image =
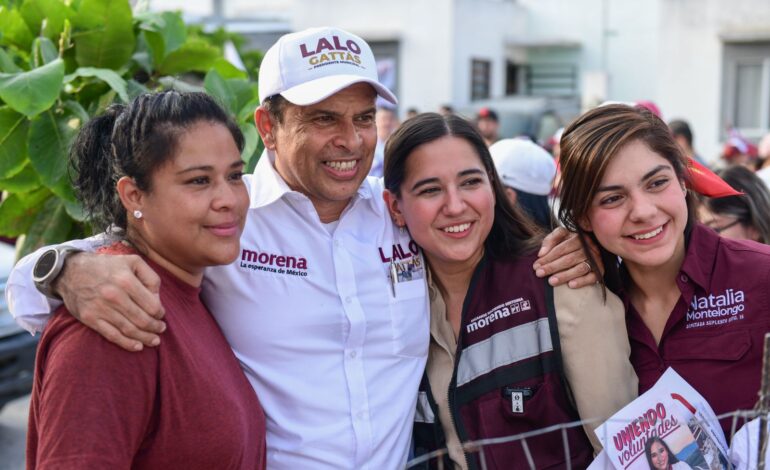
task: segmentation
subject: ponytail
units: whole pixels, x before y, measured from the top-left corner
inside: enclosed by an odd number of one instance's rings
[[[103,114],[88,121],[79,132],[70,149],[70,165],[74,171],[73,185],[87,215],[97,229],[103,230],[112,224],[125,228],[126,222],[126,212],[122,205],[115,187],[117,180],[122,176],[114,164],[114,148],[112,139],[114,124],[125,110],[125,106],[116,104],[109,107]]]

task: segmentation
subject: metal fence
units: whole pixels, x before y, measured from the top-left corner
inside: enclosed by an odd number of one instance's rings
[[[556,425],[516,435],[464,442],[462,446],[467,455],[476,455],[481,469],[486,470],[488,465],[484,450],[490,447],[498,445],[521,445],[527,461],[519,463],[515,468],[537,470],[538,466],[528,448],[527,440],[539,436],[551,433],[561,433],[562,447],[565,457],[565,468],[569,470],[573,469],[569,457],[569,442],[567,436],[567,430],[576,427],[581,427],[586,424],[596,427],[602,423],[597,420],[584,420]],[[763,414],[757,410],[747,410],[728,413],[716,416],[719,420],[726,419],[732,420],[730,435],[728,441],[730,441],[743,424]],[[408,469],[429,462],[438,469],[444,470],[443,458],[447,453],[447,449],[445,448],[418,457],[411,460],[406,464]],[[745,460],[749,460],[749,455],[745,455]],[[758,441],[760,447],[763,441]],[[730,470],[733,467],[728,463]],[[763,455],[761,449],[759,455]]]
[[[467,455],[477,455],[479,464],[482,470],[487,470],[488,466],[485,450],[492,446],[501,445],[521,445],[528,462],[519,462],[515,468],[537,470],[537,466],[527,444],[527,440],[532,438],[550,433],[561,433],[562,445],[565,458],[565,468],[571,470],[573,465],[570,461],[569,442],[567,436],[567,430],[576,427],[581,427],[587,424],[593,429],[602,423],[597,420],[584,420],[556,425],[515,435],[466,442],[461,446]],[[734,435],[744,424],[753,419],[760,418],[759,435],[756,444],[758,458],[756,469],[765,470],[765,457],[769,439],[767,425],[770,413],[770,333],[765,335],[761,383],[758,402],[754,410],[741,410],[716,416],[720,422],[725,419],[731,419],[731,425],[727,442],[731,442]],[[438,469],[444,470],[443,457],[449,452],[445,448],[418,457],[409,461],[406,468],[410,468],[429,462]],[[746,447],[746,455],[742,455],[744,461],[750,461],[750,447]],[[732,463],[728,461],[728,468],[732,470]],[[696,421],[695,424],[704,424]]]

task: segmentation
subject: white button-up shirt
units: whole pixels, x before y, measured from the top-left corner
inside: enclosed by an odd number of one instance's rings
[[[309,198],[290,189],[271,165],[272,158],[266,153],[258,164],[253,177],[246,177],[251,203],[238,259],[232,265],[208,268],[203,285],[203,299],[216,318],[259,397],[267,417],[267,466],[273,469],[402,469],[407,459],[418,386],[424,369],[429,342],[429,312],[423,262],[413,241],[392,225],[382,198],[381,180],[368,177],[343,213],[332,233],[322,224]],[[26,326],[39,327],[35,308],[21,310],[11,303],[16,315],[27,316]],[[24,303],[15,293],[8,299]],[[397,282],[391,283],[390,272],[396,273]],[[17,290],[18,280],[10,289]]]

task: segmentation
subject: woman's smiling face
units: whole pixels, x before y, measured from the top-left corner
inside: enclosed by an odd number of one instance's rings
[[[464,139],[451,136],[445,136],[416,148],[408,157],[400,198],[389,197],[390,210],[402,217],[415,241],[420,245],[431,264],[441,263],[477,263],[483,254],[485,240],[490,232],[494,218],[495,198],[489,177],[480,158],[473,147]]]
[[[608,164],[598,189],[593,196],[587,219],[581,224],[585,230],[593,232],[601,245],[610,252],[622,258],[629,267],[659,267],[673,260],[679,260],[684,253],[684,231],[687,223],[688,213],[683,182],[678,179],[670,162],[652,150],[640,140],[634,140],[621,148]]]

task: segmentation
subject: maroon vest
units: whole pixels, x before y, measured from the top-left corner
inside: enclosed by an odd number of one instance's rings
[[[554,425],[576,421],[580,418],[568,397],[567,383],[564,379],[558,331],[551,287],[532,273],[533,257],[526,257],[513,262],[484,259],[476,269],[465,300],[454,373],[449,388],[449,399],[452,415],[462,442],[511,436],[542,429]],[[592,459],[592,448],[581,427],[575,426],[566,431],[569,457],[565,455],[563,433],[559,430],[526,439],[526,444],[536,469],[563,468],[568,457],[573,468],[585,468]],[[446,446],[439,422],[430,423],[429,415],[438,416],[427,381],[423,379],[415,428],[416,454],[424,453]],[[521,440],[484,446],[485,466],[480,463],[481,452],[465,454],[471,468],[528,468],[526,453]]]

